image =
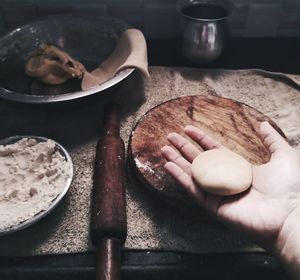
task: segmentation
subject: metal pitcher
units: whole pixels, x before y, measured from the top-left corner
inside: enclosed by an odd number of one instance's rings
[[[224,46],[229,35],[229,29],[227,23],[231,8],[219,5],[214,3],[189,1],[186,5],[177,6],[180,7],[180,14],[183,18],[182,35],[182,51],[186,58],[195,63],[207,63],[212,62],[219,58],[224,48]]]

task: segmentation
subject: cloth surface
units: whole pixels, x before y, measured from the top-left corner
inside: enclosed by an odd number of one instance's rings
[[[153,107],[163,102],[180,96],[200,94],[205,95],[218,95],[236,100],[250,105],[273,119],[284,132],[294,147],[300,150],[300,93],[294,86],[262,75],[252,70],[214,70],[187,68],[150,67],[150,79],[145,79],[136,71],[118,87],[104,95],[96,95],[73,102],[51,105],[28,105],[2,100],[0,106],[1,138],[17,134],[22,135],[41,135],[54,139],[63,145],[70,153],[74,163],[74,178],[69,191],[66,196],[53,212],[31,227],[10,235],[0,237],[0,256],[19,256],[84,252],[93,250],[89,237],[90,209],[92,190],[93,165],[96,145],[101,129],[102,110],[105,103],[113,100],[121,104],[122,112],[121,134],[126,146],[132,129],[141,116]],[[238,252],[261,251],[261,249],[228,230],[217,222],[203,220],[204,213],[197,209],[192,212],[185,210],[184,206],[168,204],[151,194],[148,190],[128,176],[126,195],[127,199],[128,233],[125,248],[130,249],[161,250],[191,252]]]
[[[141,31],[134,29],[127,29],[122,35],[118,44],[116,48],[110,56],[97,68],[90,73],[85,71],[82,81],[81,86],[83,90],[87,90],[96,86],[102,84],[110,79],[118,72],[126,68],[135,68],[139,70],[145,77],[149,76],[148,68],[147,53],[147,47],[145,39]]]

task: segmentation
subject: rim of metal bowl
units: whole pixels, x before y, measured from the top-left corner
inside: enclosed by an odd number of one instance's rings
[[[5,145],[12,144],[24,138],[35,139],[39,142],[45,142],[49,140],[53,141],[57,150],[66,160],[69,165],[69,173],[70,171],[69,177],[66,182],[65,186],[62,192],[52,200],[47,210],[42,210],[32,217],[16,225],[0,231],[0,236],[6,235],[26,228],[37,222],[50,213],[58,204],[63,198],[66,194],[71,184],[73,177],[74,169],[72,159],[67,151],[62,145],[55,141],[49,138],[41,136],[25,135],[17,135],[6,138],[0,140],[0,145]]]
[[[29,94],[17,92],[0,86],[0,97],[8,100],[20,102],[25,103],[52,103],[64,101],[68,101],[76,99],[94,94],[99,93],[117,84],[129,76],[136,68],[126,68],[126,69],[119,71],[114,77],[102,84],[85,91],[80,90],[73,92],[66,93],[54,95],[43,95]],[[110,21],[114,23],[118,23],[119,26],[123,26],[124,29],[133,28],[131,25],[119,19],[111,17],[107,17],[81,14],[79,17],[85,19],[94,19],[106,22]],[[46,17],[28,22],[27,24],[11,30],[7,33],[2,36],[3,38],[12,34],[20,29],[25,28],[29,26],[33,23],[38,23],[42,22],[46,20],[53,20],[55,18],[53,16],[46,16]],[[56,19],[64,19],[73,18],[74,15],[66,13],[68,14],[55,15]],[[102,93],[105,94],[105,92]]]
[[[113,78],[102,84],[85,91],[78,91],[69,93],[53,95],[41,95],[25,94],[16,92],[3,88],[0,91],[0,97],[10,100],[15,101],[26,103],[51,103],[63,101],[73,100],[79,98],[88,96],[97,93],[99,93],[115,85],[123,80],[129,76],[135,69],[133,68],[127,68],[117,73]]]
[[[210,2],[206,0],[200,0],[198,1],[191,1],[190,4],[186,3],[180,3],[180,0],[177,4],[177,10],[180,15],[184,18],[190,20],[198,22],[216,22],[228,19],[231,15],[234,9],[234,6],[230,0],[213,1]],[[194,17],[186,14],[181,10],[185,7],[191,5],[196,5],[194,4],[207,5],[215,5],[213,6],[219,7],[225,10],[227,14],[223,16],[219,17],[210,18],[200,17]]]

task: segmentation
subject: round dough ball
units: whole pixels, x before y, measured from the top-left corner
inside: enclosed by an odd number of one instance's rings
[[[250,163],[238,154],[226,149],[213,149],[200,153],[194,160],[191,169],[193,178],[201,188],[209,193],[222,196],[231,195],[243,192],[251,186],[252,182],[252,167]]]

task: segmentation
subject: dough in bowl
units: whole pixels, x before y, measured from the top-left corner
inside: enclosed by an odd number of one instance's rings
[[[209,193],[222,196],[238,194],[244,191],[250,187],[252,183],[252,167],[250,163],[238,154],[226,149],[213,149],[200,153],[194,160],[191,169],[193,178],[201,188]]]

